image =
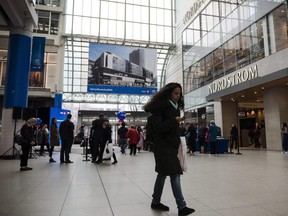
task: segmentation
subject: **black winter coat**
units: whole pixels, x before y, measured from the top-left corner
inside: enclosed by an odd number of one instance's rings
[[[156,162],[155,171],[163,175],[168,176],[178,174],[183,174],[178,157],[177,157],[180,141],[180,137],[179,124],[175,118],[176,117],[181,115],[179,109],[175,109],[169,101],[167,101],[167,105],[162,109],[158,111],[160,112],[153,113],[152,121],[154,134],[153,133],[154,142],[154,146],[153,146],[155,161]]]
[[[64,121],[60,123],[59,132],[61,140],[66,140],[70,142],[73,142],[74,136],[74,124],[68,119],[64,120]]]

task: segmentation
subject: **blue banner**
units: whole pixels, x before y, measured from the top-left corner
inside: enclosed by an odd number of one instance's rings
[[[31,71],[44,72],[44,62],[45,44],[45,37],[33,37],[32,51],[31,62],[31,67],[30,69]]]
[[[9,44],[7,61],[6,78],[4,98],[4,107],[9,108],[18,107],[23,108],[27,107],[28,99],[28,83],[30,63],[31,43],[31,38],[27,36],[18,34],[11,34],[9,37]]]
[[[54,107],[57,108],[62,109],[62,94],[58,93],[55,93],[54,103]]]
[[[149,87],[151,88],[145,87],[134,87],[116,86],[98,85],[88,85],[88,87],[87,92],[94,93],[113,94],[129,94],[146,95],[150,95],[154,94],[157,90],[157,88]]]

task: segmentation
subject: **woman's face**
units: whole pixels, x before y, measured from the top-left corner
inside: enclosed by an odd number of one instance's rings
[[[170,100],[174,102],[178,102],[179,98],[180,100],[181,94],[181,89],[182,88],[178,87],[174,89],[171,94],[170,99]]]
[[[57,123],[57,119],[56,118],[52,121],[55,123]]]

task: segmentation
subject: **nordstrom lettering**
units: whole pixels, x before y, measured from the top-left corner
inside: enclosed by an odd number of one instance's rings
[[[219,79],[215,81],[208,86],[209,94],[215,93],[219,91],[223,90],[241,83],[243,83],[249,80],[251,80],[258,77],[258,72],[257,65],[255,65],[255,66],[232,74],[229,76],[222,78]]]
[[[205,1],[206,0],[199,0],[193,4],[190,8],[191,9],[187,11],[183,19],[183,24],[185,25],[196,12],[198,11]]]

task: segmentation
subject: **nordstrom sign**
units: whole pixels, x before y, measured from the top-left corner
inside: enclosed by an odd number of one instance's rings
[[[241,83],[243,83],[249,80],[251,80],[258,77],[258,72],[257,65],[254,65],[256,66],[246,69],[244,69],[241,71],[233,73],[230,75],[229,76],[218,79],[210,84],[208,87],[209,94],[215,93],[219,91],[223,90]]]

